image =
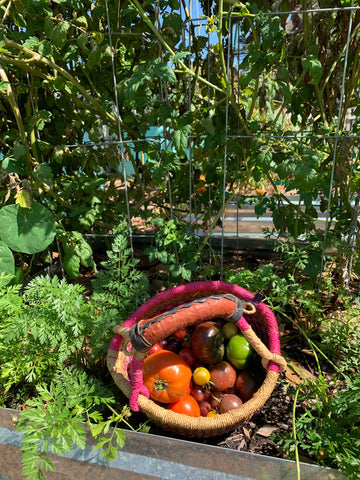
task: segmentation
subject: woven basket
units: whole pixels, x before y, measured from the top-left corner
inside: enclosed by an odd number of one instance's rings
[[[218,299],[224,296],[239,299],[246,305],[251,305],[252,309],[245,308],[236,324],[255,350],[261,357],[266,374],[263,382],[252,398],[243,404],[240,408],[212,417],[200,417],[196,418],[173,412],[140,394],[137,400],[138,408],[154,423],[162,428],[171,432],[189,437],[210,437],[229,432],[251,417],[254,413],[264,405],[271,395],[275,387],[280,370],[286,369],[286,362],[280,354],[280,346],[277,321],[272,311],[262,302],[258,303],[258,297],[239,286],[220,281],[204,281],[191,283],[173,288],[157,294],[146,302],[131,315],[122,326],[113,327],[115,334],[109,347],[107,358],[107,364],[115,383],[127,398],[131,399],[132,389],[128,372],[128,365],[132,358],[130,354],[136,356],[138,350],[134,346],[134,341],[131,347],[127,333],[150,319],[160,316],[157,323],[161,326],[161,322],[170,321],[172,312],[180,306],[185,306],[194,300],[200,303],[210,297]],[[150,348],[150,344],[142,348],[143,352],[139,353],[140,357]],[[169,333],[174,333],[179,327],[175,323]],[[199,312],[200,317],[196,321],[204,320]]]

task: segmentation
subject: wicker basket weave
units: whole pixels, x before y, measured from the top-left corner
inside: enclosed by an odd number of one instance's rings
[[[266,373],[263,383],[250,400],[244,403],[240,408],[212,417],[200,417],[196,418],[173,412],[169,410],[140,394],[138,398],[138,408],[155,424],[166,430],[189,437],[205,437],[216,436],[231,431],[250,417],[265,404],[271,395],[278,379],[279,371],[286,368],[286,363],[280,353],[280,346],[277,321],[272,311],[263,302],[257,303],[257,297],[239,286],[219,281],[204,281],[191,283],[173,288],[157,294],[146,302],[131,315],[122,326],[113,327],[115,334],[109,347],[107,359],[107,364],[115,383],[126,397],[130,398],[132,391],[128,370],[128,365],[132,357],[129,356],[129,341],[125,334],[131,327],[141,321],[161,315],[189,302],[215,295],[223,295],[230,294],[245,302],[250,302],[254,307],[252,315],[244,313],[237,325],[246,338],[261,357]],[[173,331],[178,329],[174,324]],[[136,354],[133,348],[131,354]]]

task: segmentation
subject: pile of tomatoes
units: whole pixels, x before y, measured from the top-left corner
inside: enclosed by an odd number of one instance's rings
[[[195,417],[208,417],[224,413],[239,407],[251,398],[264,380],[264,370],[261,366],[259,357],[245,338],[236,325],[220,318],[209,321],[201,322],[192,327],[186,327],[179,330],[169,337],[152,346],[148,353],[143,365],[143,380],[150,393],[150,398],[163,406],[175,412]]]

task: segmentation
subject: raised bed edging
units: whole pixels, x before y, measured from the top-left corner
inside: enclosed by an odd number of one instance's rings
[[[47,472],[47,480],[110,480],[126,478],[126,480],[192,480],[196,478],[200,480],[297,480],[296,462],[282,459],[228,449],[221,447],[196,443],[191,441],[124,430],[126,437],[125,444],[114,461],[109,462],[101,458],[101,451],[93,449],[95,442],[89,432],[87,436],[87,444],[84,450],[76,447],[65,457],[50,455],[57,472]],[[20,412],[12,409],[0,408],[0,480],[23,480],[21,460],[21,434],[15,430],[14,422]],[[339,471],[300,462],[301,480],[346,480]]]

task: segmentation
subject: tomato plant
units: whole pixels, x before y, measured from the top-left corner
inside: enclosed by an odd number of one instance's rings
[[[185,394],[182,398],[175,402],[169,404],[167,408],[177,413],[184,414],[193,417],[200,417],[200,409],[199,405],[195,399],[190,394]]]
[[[241,370],[247,368],[251,362],[253,355],[254,351],[252,346],[246,339],[243,334],[239,333],[231,337],[226,347],[226,355],[229,362],[236,368]]]
[[[224,343],[224,335],[222,332],[221,327],[212,321],[206,321],[197,325],[192,335],[191,347],[196,357],[201,361],[210,365],[221,361],[224,355],[225,348]]]
[[[206,385],[210,380],[210,373],[208,369],[204,367],[197,367],[194,371],[192,376],[193,380],[197,385],[202,386]]]
[[[187,363],[176,353],[165,350],[161,350],[145,358],[143,366],[143,381],[145,385],[149,390],[151,399],[165,403],[170,403],[178,400],[186,393],[191,381],[191,370]]]
[[[212,382],[213,388],[220,391],[224,391],[234,386],[236,379],[237,375],[236,371],[233,366],[229,363],[225,361],[221,361],[210,369],[210,381]]]

